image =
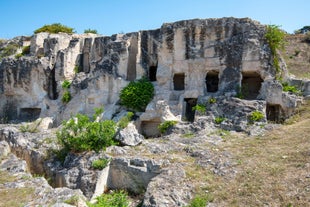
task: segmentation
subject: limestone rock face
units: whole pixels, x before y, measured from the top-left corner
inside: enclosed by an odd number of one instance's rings
[[[156,89],[156,94],[151,105],[156,106],[163,105],[159,108],[150,106],[142,117],[141,121],[152,121],[174,119],[180,119],[186,111],[184,106],[189,99],[196,99],[201,96],[210,95],[210,93],[232,95],[236,93],[237,88],[255,81],[255,85],[250,87],[254,100],[259,94],[259,84],[267,79],[274,77],[275,71],[272,66],[272,62],[269,47],[264,37],[265,27],[247,18],[240,19],[232,18],[223,18],[219,19],[196,19],[163,24],[160,29],[115,35],[109,37],[90,34],[77,35],[40,33],[31,37],[30,54],[18,59],[11,58],[3,59],[0,65],[0,116],[10,120],[30,120],[45,116],[54,117],[56,126],[73,114],[80,112],[92,115],[94,107],[115,105],[119,98],[119,91],[131,81],[146,76],[153,82]],[[65,90],[61,85],[65,79],[73,82],[68,90],[71,94],[71,101],[64,104],[61,100]]]
[[[144,137],[140,134],[138,132],[134,124],[133,123],[129,123],[127,127],[121,130],[120,130],[115,139],[121,143],[123,145],[130,146],[134,146],[140,144],[144,139]]]

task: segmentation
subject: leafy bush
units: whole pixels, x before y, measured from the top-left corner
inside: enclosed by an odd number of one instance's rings
[[[67,89],[63,94],[62,98],[62,102],[64,103],[68,103],[71,99],[71,94]]]
[[[55,23],[50,25],[45,25],[42,27],[34,31],[35,34],[42,32],[55,33],[59,33],[61,32],[65,33],[70,34],[74,33],[74,29],[67,26],[63,25],[59,23]]]
[[[97,203],[95,204],[88,203],[88,206],[91,207],[127,207],[129,206],[128,195],[125,191],[116,191],[109,194],[102,194],[102,195],[97,197]]]
[[[264,118],[264,114],[262,112],[255,110],[257,111],[253,111],[250,115],[250,121],[255,122],[262,120]]]
[[[154,87],[152,83],[143,77],[141,80],[135,81],[130,82],[128,85],[121,90],[120,95],[121,104],[125,106],[130,109],[137,111],[144,111],[147,105],[152,99],[154,95]]]
[[[128,112],[127,115],[121,118],[118,123],[118,127],[122,129],[126,128],[128,124],[132,119],[132,118],[134,115],[134,113],[132,112]]]
[[[82,67],[78,65],[75,65],[74,70],[75,75],[76,74],[82,71]]]
[[[213,104],[216,103],[217,99],[216,101],[216,98],[212,97],[208,100],[209,104]]]
[[[66,89],[70,88],[71,84],[72,83],[68,80],[64,80],[64,82],[62,84],[62,88],[65,89]]]
[[[203,196],[201,195],[196,195],[191,201],[187,207],[206,207],[208,202],[213,200],[212,196],[211,196],[208,194]]]
[[[215,119],[215,123],[218,124],[222,123],[225,119],[224,117],[216,117]]]
[[[11,56],[11,55],[15,54],[19,46],[18,44],[12,42],[10,43],[5,47],[0,47],[0,60],[5,57]]]
[[[16,54],[15,57],[17,59],[21,58],[23,55],[22,53],[18,53],[20,54]]]
[[[165,121],[158,126],[159,131],[163,134],[164,133],[170,128],[178,123],[176,122],[178,121],[169,120],[167,121]]]
[[[93,29],[86,29],[85,28],[84,33],[89,33],[98,34],[97,30]]]
[[[201,113],[205,113],[206,111],[206,106],[202,104],[197,104],[196,106],[192,107],[193,112],[195,110]]]
[[[30,45],[28,46],[24,46],[22,49],[22,55],[25,55],[30,54]]]
[[[95,160],[92,162],[92,166],[94,169],[98,169],[101,170],[105,168],[108,164],[110,160],[108,159],[101,158],[97,160]]]
[[[273,56],[274,66],[275,67],[277,72],[279,73],[280,71],[279,58],[277,54],[277,50],[284,50],[285,40],[286,33],[282,30],[281,31],[280,26],[274,25],[268,25],[267,28],[266,35],[265,33],[265,38],[266,38],[270,48]]]
[[[298,90],[296,86],[291,86],[287,83],[282,83],[284,93],[285,92],[289,92],[294,94],[299,95],[301,94],[301,91],[299,89]]]
[[[109,146],[117,144],[114,140],[114,136],[116,132],[116,124],[111,120],[107,120],[99,122],[92,121],[85,115],[77,114],[75,118],[71,118],[68,122],[63,122],[63,126],[61,130],[57,132],[57,137],[60,144],[68,151],[73,151],[78,152],[94,150],[97,152],[102,149]]]

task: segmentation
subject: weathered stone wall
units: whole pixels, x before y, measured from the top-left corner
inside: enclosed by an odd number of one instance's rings
[[[146,76],[152,80],[156,90],[156,95],[141,118],[141,122],[155,120],[180,119],[184,111],[185,100],[194,99],[212,94],[216,95],[234,96],[247,80],[246,84],[251,83],[250,79],[254,77],[257,85],[249,88],[256,94],[251,99],[268,96],[259,92],[261,82],[275,78],[275,71],[272,65],[272,59],[269,47],[264,37],[265,27],[257,22],[246,18],[239,19],[233,18],[223,18],[219,19],[196,19],[163,24],[160,29],[108,36],[101,36],[93,34],[76,35],[39,33],[31,37],[31,54],[16,60],[13,56],[2,61],[0,67],[0,117],[12,120],[20,118],[21,109],[41,111],[40,116],[51,116],[55,118],[57,124],[71,115],[79,112],[91,114],[94,107],[99,107],[103,105],[107,108],[113,107],[118,102],[120,90],[131,81]],[[61,85],[64,80],[72,81],[70,92],[73,99],[68,103],[62,103],[61,99],[64,92]]]

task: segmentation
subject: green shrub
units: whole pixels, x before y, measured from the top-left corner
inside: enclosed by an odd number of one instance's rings
[[[91,207],[128,207],[129,205],[128,194],[124,191],[116,191],[109,194],[103,194],[100,196],[96,197],[97,203],[95,204],[88,203],[88,206]]]
[[[84,33],[89,33],[98,34],[97,30],[93,29],[86,29],[85,28]]]
[[[273,63],[276,70],[278,74],[280,71],[279,58],[277,52],[277,50],[283,50],[285,45],[285,38],[286,34],[282,29],[281,31],[280,26],[274,25],[268,25],[267,28],[265,36],[269,45],[273,58]]]
[[[30,45],[28,46],[24,46],[22,49],[22,55],[25,55],[30,54]]]
[[[62,84],[62,88],[65,89],[66,89],[70,88],[71,84],[72,83],[68,80],[64,80],[64,82]]]
[[[216,101],[216,98],[212,97],[208,100],[209,104],[213,104],[216,103],[217,99]]]
[[[0,60],[5,57],[11,56],[11,55],[15,54],[19,46],[18,44],[12,42],[10,43],[5,47],[0,47]]]
[[[218,124],[222,123],[225,119],[224,117],[216,117],[215,119],[215,123]]]
[[[76,74],[82,71],[82,67],[78,65],[75,65],[74,70],[75,75]]]
[[[101,158],[97,160],[95,160],[92,162],[92,166],[94,169],[98,169],[101,170],[105,168],[108,164],[110,160],[109,159]]]
[[[22,53],[18,53],[20,54],[16,54],[15,57],[17,59],[21,58],[23,55]]]
[[[250,115],[250,121],[255,122],[262,120],[264,118],[264,114],[262,112],[255,110],[257,111],[253,111]]]
[[[101,122],[92,121],[85,115],[77,114],[75,118],[71,118],[68,122],[63,122],[63,126],[61,130],[57,132],[57,138],[60,144],[68,151],[80,152],[93,150],[97,152],[102,149],[109,146],[117,144],[114,140],[114,136],[116,132],[116,124],[111,120],[99,121]]]
[[[206,106],[202,104],[197,104],[196,106],[192,107],[193,112],[194,111],[198,111],[200,113],[205,113],[206,111]]]
[[[301,91],[299,89],[298,90],[296,86],[291,86],[287,84],[289,83],[282,83],[283,89],[284,92],[288,92],[298,95],[302,94],[301,93]]]
[[[122,129],[126,128],[128,124],[132,119],[132,118],[134,115],[134,113],[132,112],[128,112],[127,115],[121,118],[118,123],[118,127]]]
[[[158,126],[159,131],[163,134],[170,128],[177,124],[177,121],[171,120],[167,120],[169,121],[165,121]]]
[[[74,33],[74,29],[67,26],[63,25],[59,23],[55,23],[50,25],[45,25],[42,27],[34,31],[35,34],[42,32],[55,33],[59,33],[61,32],[65,33],[70,34]]]
[[[187,207],[206,207],[208,202],[213,200],[213,197],[211,195],[207,194],[205,195],[196,195],[191,201]]]
[[[152,99],[154,95],[154,87],[152,83],[143,77],[141,80],[135,81],[130,82],[128,85],[121,90],[120,95],[121,104],[125,106],[129,109],[131,109],[137,111],[144,111],[147,105]]]
[[[62,102],[64,103],[68,103],[71,99],[71,94],[67,89],[63,94],[62,98]]]

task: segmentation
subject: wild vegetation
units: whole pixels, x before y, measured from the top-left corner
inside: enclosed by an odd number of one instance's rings
[[[93,29],[86,29],[85,28],[84,33],[87,33],[98,34],[97,30]]]
[[[154,87],[152,83],[145,78],[142,78],[141,80],[135,81],[130,82],[127,86],[122,89],[120,93],[120,98],[121,104],[125,106],[129,109],[136,111],[144,111],[147,105],[152,99],[154,95]]]
[[[116,132],[116,124],[113,120],[96,121],[96,117],[103,111],[97,109],[92,119],[85,115],[81,114],[77,114],[75,117],[63,122],[63,126],[60,131],[57,132],[57,138],[59,142],[63,148],[65,152],[73,151],[74,152],[78,152],[89,151],[93,150],[97,152],[107,147],[112,145],[116,145],[118,143],[114,140],[114,136]]]
[[[280,70],[278,50],[283,50],[285,45],[285,38],[286,34],[282,29],[281,31],[280,26],[274,25],[268,25],[266,29],[266,31],[265,38],[266,38],[272,53],[273,59],[273,64],[277,72],[277,78],[279,78],[281,77]]]
[[[114,191],[114,192],[103,194],[100,196],[96,198],[97,202],[96,204],[92,204],[88,203],[88,206],[91,207],[128,207],[129,205],[128,194],[124,191]]]
[[[42,27],[35,30],[34,32],[35,34],[43,32],[54,33],[61,33],[59,32],[70,34],[74,33],[74,29],[67,26],[63,25],[59,23],[53,23],[55,24],[46,25],[42,26]]]

